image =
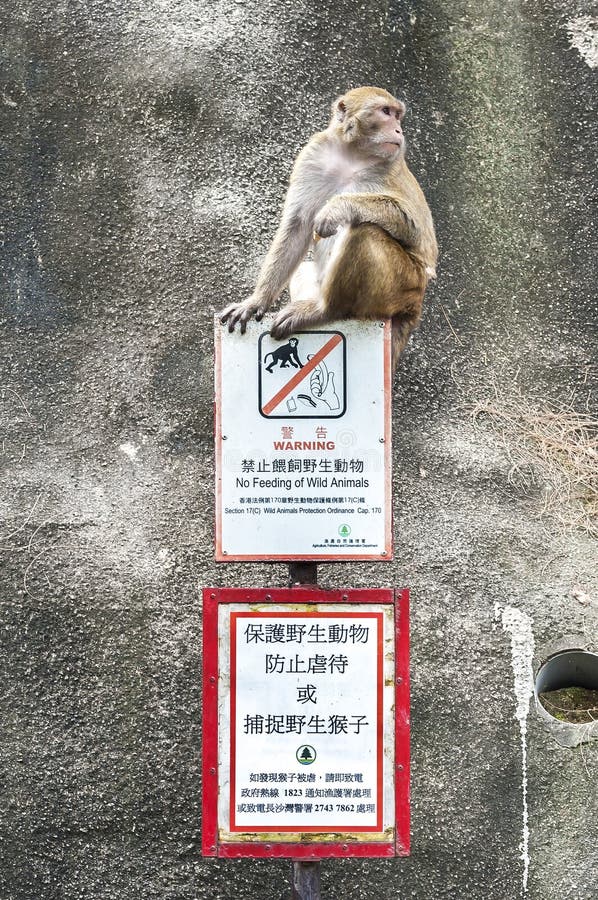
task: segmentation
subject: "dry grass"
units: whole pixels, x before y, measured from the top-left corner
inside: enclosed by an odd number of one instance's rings
[[[507,395],[494,384],[492,395],[476,404],[472,411],[475,420],[483,418],[495,432],[511,464],[509,480],[522,479],[528,482],[541,483],[544,489],[544,500],[542,515],[549,515],[567,528],[578,527],[598,537],[598,418],[592,414],[546,400],[531,400],[515,390]]]

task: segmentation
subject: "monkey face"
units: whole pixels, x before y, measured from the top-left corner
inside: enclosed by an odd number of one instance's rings
[[[338,100],[333,107],[337,124],[340,123],[344,140],[359,149],[373,156],[394,160],[404,153],[405,143],[402,128],[402,122],[406,109],[404,104],[385,91],[378,89],[360,88],[349,92]]]
[[[385,153],[396,154],[404,148],[404,137],[401,125],[404,112],[398,105],[385,104],[384,106],[379,106],[371,112],[372,136],[371,140]]]

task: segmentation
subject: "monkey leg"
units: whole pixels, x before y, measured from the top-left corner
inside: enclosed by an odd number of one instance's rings
[[[320,285],[317,270],[313,260],[304,260],[298,267],[292,277],[289,284],[289,293],[292,302],[302,301],[312,299],[320,295]]]
[[[395,364],[413,329],[419,321],[424,293],[427,281],[423,265],[413,258],[402,246],[379,227],[367,224],[350,229],[341,251],[333,260],[323,280],[322,293],[328,320],[350,317],[360,319],[391,318],[393,325],[393,364]]]
[[[406,250],[379,227],[368,224],[350,228],[341,252],[332,261],[322,281],[322,295],[329,313],[336,318],[391,318],[396,315],[419,318],[427,279],[423,265],[411,257]]]
[[[312,260],[304,260],[295,272],[289,285],[289,290],[291,302],[281,309],[276,317],[271,330],[271,335],[278,340],[289,336],[300,327],[308,327],[322,322],[325,315],[325,309],[322,303],[321,290],[317,268]]]

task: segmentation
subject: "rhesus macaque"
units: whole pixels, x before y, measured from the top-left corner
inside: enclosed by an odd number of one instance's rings
[[[276,339],[283,339],[297,330],[344,318],[392,318],[394,364],[420,318],[423,298],[428,279],[435,276],[437,246],[431,214],[421,189],[405,162],[405,143],[401,125],[406,106],[386,91],[375,87],[362,87],[351,90],[334,102],[329,128],[314,135],[295,161],[279,227],[263,264],[253,294],[243,302],[232,304],[221,312],[221,320],[232,332],[238,322],[242,333],[252,315],[259,320],[289,283],[290,302],[277,315],[270,333]],[[311,259],[303,259],[311,248]]]

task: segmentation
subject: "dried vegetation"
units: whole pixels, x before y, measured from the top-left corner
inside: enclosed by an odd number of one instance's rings
[[[598,417],[589,412],[577,410],[573,404],[567,405],[543,399],[530,399],[517,390],[507,393],[494,384],[492,395],[476,403],[472,411],[475,421],[483,419],[496,434],[511,464],[509,481],[521,480],[529,484],[541,484],[543,492],[542,515],[548,515],[566,528],[576,527],[598,537]]]

